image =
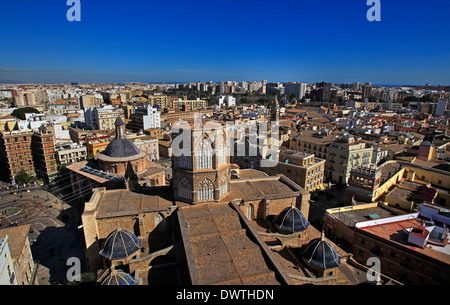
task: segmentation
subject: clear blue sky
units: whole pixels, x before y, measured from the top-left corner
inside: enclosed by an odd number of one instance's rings
[[[368,22],[366,0],[303,0],[253,1],[249,0],[169,1],[137,0],[117,1],[81,0],[81,22],[68,22],[66,0],[13,0],[0,3],[1,19],[0,80],[31,82],[125,82],[129,81],[164,82],[239,80],[298,81],[306,82],[327,81],[336,83],[357,81],[378,84],[450,84],[450,17],[450,0],[381,0],[381,22]]]

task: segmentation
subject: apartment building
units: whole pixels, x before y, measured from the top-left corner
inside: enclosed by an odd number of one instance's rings
[[[102,107],[89,107],[85,109],[85,121],[88,128],[96,130],[101,130],[108,131],[114,129],[114,124],[116,120],[121,114],[117,111],[116,111],[114,107],[110,106],[106,106]]]
[[[131,121],[130,125],[132,130],[135,131],[145,130],[151,128],[161,128],[161,114],[159,110],[153,106],[147,105],[149,106],[140,106],[130,115]]]
[[[35,175],[33,159],[31,148],[33,132],[31,131],[0,131],[0,165],[2,169],[0,175],[6,180],[13,181],[14,177],[22,170],[31,175]]]
[[[158,105],[160,109],[171,108],[173,108],[172,100],[167,96],[165,95],[156,95],[152,96],[148,96],[147,99],[147,103],[152,106]]]
[[[450,281],[450,264],[449,247],[446,228],[450,223],[450,219],[448,209],[439,206],[428,204],[422,204],[417,212],[398,215],[379,202],[331,209],[327,210],[324,219],[324,230],[329,238],[341,244],[353,254],[353,258],[359,263],[365,265],[369,259],[378,259],[381,274],[395,281],[415,285],[448,285]]]
[[[102,136],[98,137],[88,138],[86,140],[87,158],[96,157],[98,153],[99,153],[106,149],[106,148],[112,139],[110,136]]]
[[[302,130],[295,136],[289,140],[289,149],[308,153],[313,154],[319,158],[326,158],[328,151],[329,147],[333,142],[333,135],[329,131],[325,130]]]
[[[158,142],[159,142],[157,138],[149,136],[145,137],[137,138],[131,140],[136,147],[141,151],[142,151],[146,152],[150,161],[155,161],[159,160],[159,146]]]
[[[328,148],[326,174],[329,181],[340,183],[347,183],[351,173],[352,168],[360,166],[361,167],[370,167],[372,163],[372,159],[373,147],[365,142],[359,141],[359,139],[354,136],[347,133],[343,133],[338,136]]]
[[[46,130],[41,130],[34,133],[32,137],[32,152],[34,163],[35,170],[36,174],[47,182],[51,181],[51,176],[57,173],[57,166],[55,154],[55,150],[54,135],[52,131]]]
[[[11,274],[10,279],[14,279],[18,285],[33,285],[38,284],[38,281],[33,277],[36,267],[32,254],[28,235],[31,227],[30,223],[25,225],[17,226],[6,228],[0,230],[0,239],[5,238],[9,246],[10,258],[13,269],[10,265],[4,269],[12,273]],[[4,284],[2,280],[0,280],[0,284]],[[0,264],[0,270],[2,269],[1,262]]]
[[[279,160],[275,166],[271,167],[261,167],[261,170],[270,175],[283,174],[307,191],[313,191],[317,189],[323,189],[323,184],[325,165],[326,160],[317,158],[312,154],[290,150],[284,150],[279,152]]]
[[[61,143],[55,145],[56,151],[56,160],[58,164],[67,164],[76,163],[85,160],[87,157],[87,150],[86,146],[75,143],[69,142],[67,143]]]
[[[18,285],[18,282],[13,263],[11,256],[10,248],[8,242],[8,235],[0,238],[0,285]]]
[[[183,99],[175,100],[173,102],[173,108],[175,108],[175,110],[195,110],[201,108],[206,108],[208,104],[206,100],[203,100],[198,98],[195,100],[187,100]]]

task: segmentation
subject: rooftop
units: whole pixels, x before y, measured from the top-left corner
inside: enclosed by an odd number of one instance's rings
[[[368,220],[373,219],[376,214],[379,218],[383,218],[396,215],[394,212],[390,211],[379,206],[374,206],[374,204],[366,204],[367,208],[363,208],[363,205],[343,207],[344,208],[337,208],[326,210],[341,221],[351,226],[359,222]]]
[[[181,209],[187,236],[184,236],[185,242],[189,244],[192,252],[192,260],[188,262],[196,271],[198,283],[204,285],[217,284],[272,285],[278,285],[283,283],[277,275],[280,271],[275,268],[264,250],[268,250],[265,245],[253,237],[248,228],[235,210],[227,203],[216,204],[205,204],[187,207]]]
[[[150,194],[138,193],[123,189],[106,191],[101,193],[98,204],[97,213],[97,218],[103,218],[123,216],[155,211],[165,210],[174,205],[165,188],[161,188],[158,193]]]
[[[448,243],[445,247],[433,246],[429,246],[422,248],[408,242],[408,235],[407,230],[421,226],[421,224],[417,219],[417,213],[407,214],[399,216],[395,216],[380,220],[375,221],[369,221],[365,224],[361,224],[358,228],[358,230],[385,240],[396,245],[404,248],[405,250],[414,251],[421,255],[440,261],[446,264],[450,264],[450,246]]]
[[[2,238],[8,234],[8,243],[12,259],[15,259],[19,257],[25,245],[31,225],[27,224],[22,226],[6,228],[0,230],[0,238]]]
[[[255,200],[260,200],[266,198],[272,199],[277,198],[296,197],[298,191],[290,186],[279,176],[273,176],[269,177],[257,178],[239,179],[235,179],[231,180],[230,187],[231,198],[240,198],[246,201]],[[229,200],[228,196],[223,200]]]

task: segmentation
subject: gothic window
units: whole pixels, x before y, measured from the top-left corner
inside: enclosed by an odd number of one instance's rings
[[[199,184],[198,189],[198,200],[200,201],[205,200],[209,200],[214,199],[214,186],[211,180],[207,178],[206,178]]]
[[[219,166],[226,163],[226,145],[225,141],[221,135],[219,135],[217,139],[217,144],[216,146],[218,150],[218,166]]]
[[[197,157],[197,169],[206,169],[211,168],[213,167],[212,163],[213,157],[213,151],[212,146],[208,138],[205,138],[200,144],[198,149],[196,153]]]
[[[220,181],[219,193],[220,195],[221,196],[226,193],[228,192],[228,181],[226,175],[223,175]]]
[[[178,195],[182,198],[188,199],[192,199],[192,188],[188,181],[183,177],[180,181],[178,187]]]

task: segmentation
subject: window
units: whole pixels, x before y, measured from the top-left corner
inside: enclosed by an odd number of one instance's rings
[[[219,196],[221,196],[226,193],[228,192],[228,181],[226,176],[224,175],[223,175],[220,181],[219,194]]]
[[[180,181],[178,187],[178,195],[182,198],[188,199],[192,199],[192,188],[187,179],[183,177]]]
[[[206,178],[199,184],[198,191],[198,199],[199,201],[206,200],[210,200],[214,198],[214,186],[211,180],[207,178]]]
[[[201,144],[198,150],[197,151],[197,169],[203,169],[212,168],[212,162],[213,152],[211,144],[208,140],[209,139],[204,139]]]

